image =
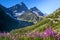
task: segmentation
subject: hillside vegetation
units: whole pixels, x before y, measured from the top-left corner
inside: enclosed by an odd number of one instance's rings
[[[51,14],[45,17],[44,18],[44,19],[34,25],[25,27],[23,28],[18,29],[14,30],[13,30],[9,33],[15,33],[13,34],[17,33],[21,34],[19,33],[23,34],[27,32],[31,32],[31,33],[35,31],[41,32],[45,30],[45,28],[50,27],[54,29],[55,31],[60,32],[59,29],[60,31],[60,8],[59,8]]]

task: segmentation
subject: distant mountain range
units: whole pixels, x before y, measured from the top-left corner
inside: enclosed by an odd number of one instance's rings
[[[43,13],[36,7],[35,7],[28,9],[28,7],[22,2],[19,4],[17,4],[9,8],[8,9],[13,12],[14,15],[17,16],[18,21],[19,20],[29,21],[33,22],[37,22],[41,20],[44,15],[44,13]]]

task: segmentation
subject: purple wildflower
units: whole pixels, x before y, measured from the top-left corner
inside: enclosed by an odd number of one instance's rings
[[[57,34],[56,37],[57,40],[59,40],[60,38],[60,34]]]
[[[36,37],[40,37],[40,34],[36,31],[35,30],[34,34]]]
[[[27,33],[26,35],[27,37],[31,37],[31,33]]]
[[[47,28],[45,31],[47,35],[48,34],[50,36],[54,36],[55,34],[55,33],[51,28]]]
[[[45,38],[48,36],[45,32],[42,32],[41,35],[44,39]]]

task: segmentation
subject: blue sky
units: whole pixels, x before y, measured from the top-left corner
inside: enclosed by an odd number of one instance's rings
[[[35,6],[41,11],[44,13],[50,14],[51,13],[60,7],[60,0],[0,0],[0,4],[1,4],[6,7],[8,8],[12,6],[21,2],[24,2],[28,8],[31,8]]]

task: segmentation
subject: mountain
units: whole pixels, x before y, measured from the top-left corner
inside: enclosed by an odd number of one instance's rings
[[[9,10],[10,10],[14,13],[21,13],[23,11],[29,10],[28,9],[24,3],[22,2],[19,4],[17,4],[9,8]]]
[[[24,34],[28,32],[33,33],[35,31],[39,32],[39,33],[44,31],[47,27],[51,27],[57,34],[57,32],[60,33],[60,8],[59,8],[51,14],[45,17],[44,18],[44,19],[34,25],[28,27],[28,26],[24,28],[19,29],[11,31],[12,35],[13,34],[17,33],[18,35],[18,31],[21,35],[21,33]],[[22,31],[24,32],[21,32]]]
[[[41,17],[32,12],[33,11],[27,10],[25,13],[19,16],[18,16],[21,20],[25,20],[31,22],[37,22],[41,20],[42,20],[42,15]]]
[[[34,7],[30,9],[28,9],[28,7],[22,2],[19,4],[17,4],[9,8],[9,10],[11,10],[15,16],[16,16],[18,20],[22,20],[32,22],[37,22],[43,19],[42,17],[45,15],[39,10],[35,7]]]
[[[31,11],[35,13],[39,16],[44,16],[44,14],[36,7],[32,7],[34,8],[30,8]]]
[[[30,22],[19,20],[16,19],[14,15],[13,17],[13,15],[12,11],[11,11],[3,6],[1,4],[0,7],[0,32],[2,32],[4,31],[8,32],[15,29],[21,28],[27,26],[33,25],[35,23],[31,22]]]

